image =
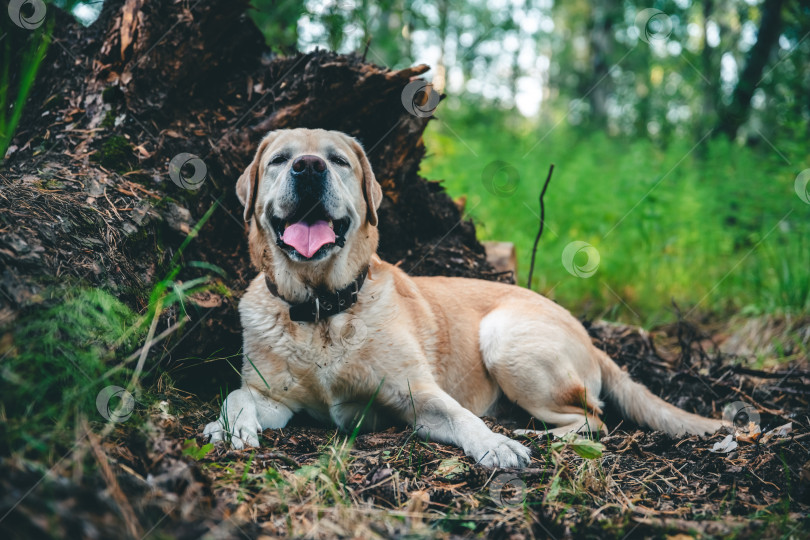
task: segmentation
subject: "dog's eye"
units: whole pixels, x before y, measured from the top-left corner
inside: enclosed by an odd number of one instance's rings
[[[271,159],[270,163],[274,165],[279,165],[285,163],[289,158],[286,154],[281,154],[276,156]]]
[[[329,161],[339,166],[341,166],[345,167],[349,165],[348,161],[342,157],[338,155],[333,155],[329,156]]]

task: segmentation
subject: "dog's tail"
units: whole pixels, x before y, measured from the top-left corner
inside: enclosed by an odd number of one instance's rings
[[[624,416],[641,425],[676,436],[687,434],[701,435],[715,432],[723,426],[723,421],[711,419],[684,411],[668,403],[652,393],[644,386],[632,380],[627,372],[623,370],[604,352],[594,347],[600,363],[603,385],[603,396],[618,405]]]

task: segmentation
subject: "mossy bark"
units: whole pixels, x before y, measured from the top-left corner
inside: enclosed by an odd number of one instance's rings
[[[137,310],[144,310],[151,287],[166,274],[169,262],[195,223],[214,205],[219,205],[179,262],[201,261],[222,267],[227,275],[213,292],[191,309],[191,325],[168,340],[158,355],[166,360],[236,355],[241,344],[235,301],[256,271],[249,267],[240,206],[233,191],[235,180],[249,162],[260,138],[272,128],[313,127],[341,130],[358,138],[365,146],[386,195],[380,213],[381,257],[417,274],[442,274],[489,278],[491,271],[471,222],[466,221],[441,187],[418,176],[419,164],[425,153],[422,134],[430,118],[407,110],[401,99],[406,86],[429,68],[422,66],[396,71],[366,63],[363,58],[320,51],[274,58],[248,16],[246,0],[220,0],[188,4],[165,0],[153,2],[107,1],[99,20],[86,29],[50,5],[48,15],[54,18],[52,42],[14,141],[15,150],[4,164],[0,186],[0,258],[0,312],[11,329],[17,315],[49,298],[57,299],[59,288],[81,284],[107,289]],[[169,162],[181,152],[200,157],[207,173],[200,184],[188,190],[170,180]],[[161,322],[162,329],[178,321],[181,313],[169,311]],[[195,277],[194,269],[180,274],[182,280]]]

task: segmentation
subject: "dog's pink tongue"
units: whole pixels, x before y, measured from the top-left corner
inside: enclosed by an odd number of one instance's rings
[[[289,225],[285,230],[282,236],[283,242],[291,246],[302,255],[307,258],[311,257],[324,245],[330,243],[334,243],[336,238],[333,229],[328,225],[326,221],[320,220],[311,225],[304,222],[300,222]]]

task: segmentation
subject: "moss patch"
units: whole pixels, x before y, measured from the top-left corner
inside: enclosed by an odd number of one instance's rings
[[[105,128],[110,129],[115,126],[115,116],[111,109],[106,112],[106,113],[104,118],[100,125]]]
[[[132,146],[126,138],[117,135],[111,137],[104,142],[100,150],[93,154],[92,159],[106,168],[111,169],[117,172],[126,172],[130,170],[136,161]]]

